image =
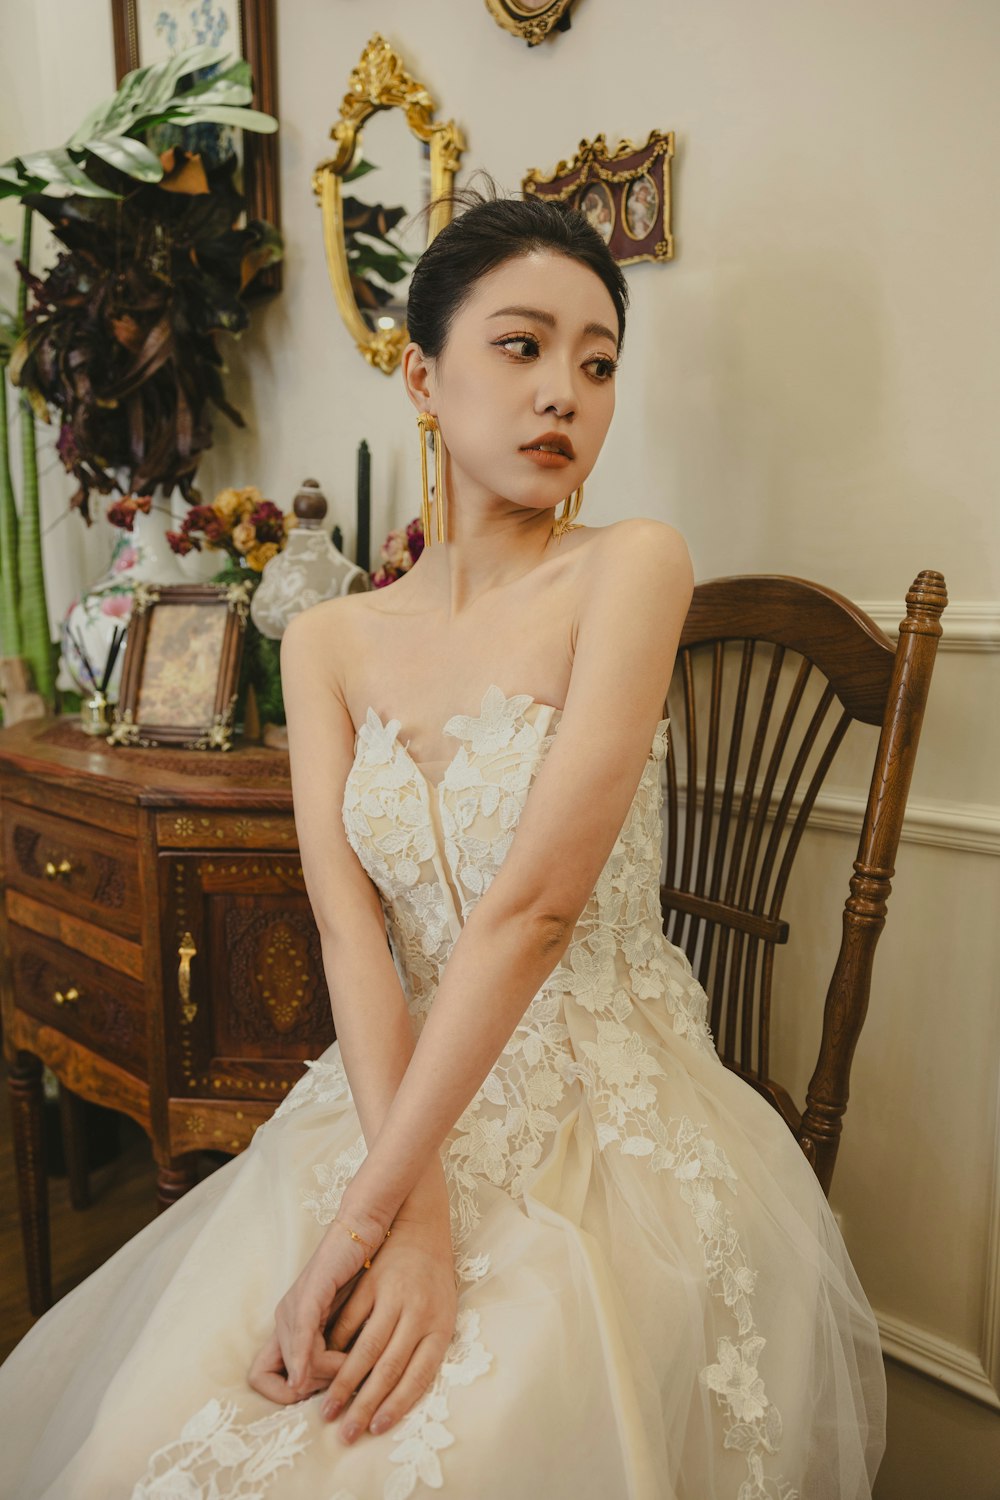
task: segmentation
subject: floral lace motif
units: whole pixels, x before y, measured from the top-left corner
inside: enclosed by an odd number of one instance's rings
[[[305,1105],[314,1103],[324,1105],[344,1100],[351,1101],[352,1096],[339,1048],[328,1058],[305,1061],[306,1072],[295,1084],[269,1119],[275,1120]]]
[[[131,1500],[222,1500],[261,1500],[279,1471],[289,1466],[309,1443],[304,1437],[308,1422],[297,1410],[282,1410],[250,1423],[239,1422],[237,1406],[212,1399],[188,1420],[177,1439],[159,1449],[151,1456],[145,1473],[132,1490]]]
[[[292,1463],[308,1445],[308,1420],[297,1406],[249,1423],[239,1422],[237,1406],[212,1399],[188,1420],[177,1439],[156,1451],[133,1490],[131,1500],[262,1500],[278,1472]],[[456,1441],[445,1425],[450,1413],[449,1401],[452,1388],[468,1385],[491,1368],[492,1357],[480,1340],[480,1314],[472,1309],[459,1309],[455,1332],[431,1386],[386,1437],[394,1443],[387,1456],[394,1467],[383,1484],[383,1500],[407,1500],[420,1480],[433,1489],[443,1487],[440,1453]],[[331,1500],[355,1500],[351,1493],[341,1487]]]
[[[455,1441],[444,1424],[449,1414],[449,1393],[452,1387],[469,1384],[491,1366],[492,1358],[479,1340],[479,1314],[471,1310],[459,1310],[455,1336],[433,1383],[423,1398],[397,1426],[392,1435],[399,1439],[389,1458],[400,1466],[385,1481],[382,1500],[407,1500],[419,1480],[435,1490],[443,1486],[443,1476],[438,1455]],[[360,1500],[353,1492],[340,1487],[329,1500]]]
[[[736,1500],[797,1500],[790,1486],[764,1476],[763,1457],[778,1450],[781,1417],[768,1399],[756,1365],[765,1341],[755,1328],[750,1304],[757,1275],[746,1259],[732,1217],[715,1191],[717,1181],[736,1193],[736,1176],[723,1152],[689,1118],[667,1118],[659,1110],[656,1080],[667,1076],[656,1052],[648,1002],[664,1008],[675,1036],[721,1067],[707,1021],[707,998],[685,953],[664,937],[660,907],[662,764],[666,756],[668,719],[661,720],[629,811],[563,957],[531,1003],[480,1090],[457,1122],[445,1147],[455,1245],[462,1246],[481,1219],[480,1189],[487,1182],[521,1198],[563,1117],[583,1098],[594,1122],[598,1148],[646,1160],[652,1171],[670,1170],[697,1225],[709,1285],[733,1313],[738,1340],[719,1338],[715,1362],[699,1374],[726,1412],[723,1445],[746,1453],[748,1474]],[[486,693],[479,716],[454,716],[444,728],[462,742],[437,789],[430,786],[398,740],[399,720],[384,725],[372,709],[359,731],[355,761],[345,789],[344,821],[349,841],[380,891],[396,965],[418,1029],[425,1018],[449,954],[466,918],[492,882],[510,847],[528,791],[555,734],[546,731],[559,711],[524,694],[507,696],[495,685]],[[332,1168],[315,1169],[329,1194],[351,1179],[347,1152]],[[433,794],[443,837],[437,837],[430,799]],[[313,1211],[326,1211],[323,1197],[312,1200]]]

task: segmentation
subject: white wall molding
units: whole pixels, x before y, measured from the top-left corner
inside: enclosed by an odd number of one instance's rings
[[[901,833],[901,842],[909,842],[983,854],[1000,855],[1000,807],[988,804],[977,804],[938,799],[917,800],[911,797],[907,802]],[[829,791],[818,794],[807,827],[829,829],[860,837],[867,797],[847,791]],[[802,799],[797,797],[794,804],[796,810]]]
[[[1000,600],[956,600],[949,602],[942,617],[942,635],[938,644],[941,651],[988,652],[1000,652]],[[880,600],[857,603],[892,640],[897,639],[899,622],[906,616],[905,600]]]
[[[1000,1412],[1000,1094],[998,1090],[996,1111],[992,1178],[990,1195],[991,1211],[986,1249],[985,1280],[979,1349],[969,1350],[900,1317],[876,1312],[883,1353]]]
[[[963,803],[949,799],[915,799],[910,797],[907,802],[901,833],[901,841],[982,854],[1000,855],[1000,807],[993,804]],[[822,829],[843,833],[857,840],[860,836],[867,799],[866,795],[846,789],[832,789],[819,792],[812,808],[806,830]],[[789,816],[790,823],[801,807],[801,794],[795,794]],[[736,783],[734,798],[736,806],[743,794],[743,783]],[[716,816],[721,808],[722,790],[715,787]],[[776,787],[772,795],[772,808],[780,802],[782,788]],[[750,816],[756,815],[757,802],[755,797]],[[703,788],[699,788],[699,806],[703,797]],[[768,821],[774,813],[769,809]]]
[[[1000,1410],[1000,1389],[986,1366],[982,1355],[959,1346],[904,1319],[876,1311],[883,1353],[910,1367],[915,1369],[996,1410]]]
[[[986,1283],[983,1302],[982,1345],[982,1361],[985,1373],[995,1394],[1000,1395],[1000,1089],[998,1089],[995,1125],[993,1167],[990,1199],[991,1211],[986,1253]]]

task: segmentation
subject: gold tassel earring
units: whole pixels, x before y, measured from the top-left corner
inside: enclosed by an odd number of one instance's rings
[[[552,536],[558,540],[566,532],[573,529],[578,529],[584,523],[575,523],[575,518],[579,513],[582,503],[584,488],[582,483],[565,501],[562,515],[554,516],[551,532]]]
[[[427,435],[430,434],[434,450],[436,528],[437,542],[445,542],[444,500],[440,430],[433,414],[421,412],[417,418],[420,446],[421,468],[421,518],[425,545],[429,547],[433,543],[427,464]]]

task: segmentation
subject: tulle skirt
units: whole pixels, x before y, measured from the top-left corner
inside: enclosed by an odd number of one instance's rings
[[[454,1339],[432,1386],[394,1429],[345,1445],[319,1414],[322,1393],[292,1407],[275,1406],[246,1383],[251,1360],[273,1330],[274,1308],[311,1254],[365,1150],[335,1041],[243,1153],[203,1180],[43,1316],[0,1369],[1,1495],[17,1500],[398,1500],[435,1493],[461,1500],[866,1500],[885,1446],[885,1378],[875,1320],[825,1197],[783,1121],[750,1087],[676,1033],[658,1008],[643,1005],[639,1021],[660,1065],[661,1128],[633,1153],[601,1139],[580,1081],[566,1087],[542,1155],[513,1192],[478,1173],[474,1213],[455,1252],[460,1306]],[[457,1126],[441,1150],[453,1163]]]

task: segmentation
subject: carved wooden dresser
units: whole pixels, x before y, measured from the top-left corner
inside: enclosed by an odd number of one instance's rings
[[[126,1112],[143,1126],[151,1140],[164,1207],[194,1184],[196,1150],[241,1151],[301,1074],[304,1059],[316,1056],[335,1038],[319,943],[304,887],[294,826],[287,753],[242,745],[227,753],[111,747],[84,734],[74,719],[28,721],[0,730],[0,817],[3,856],[2,1007],[31,1310],[42,1312],[51,1301],[47,1192],[42,1129],[42,1063],[52,1068],[69,1102],[83,1098]]]

